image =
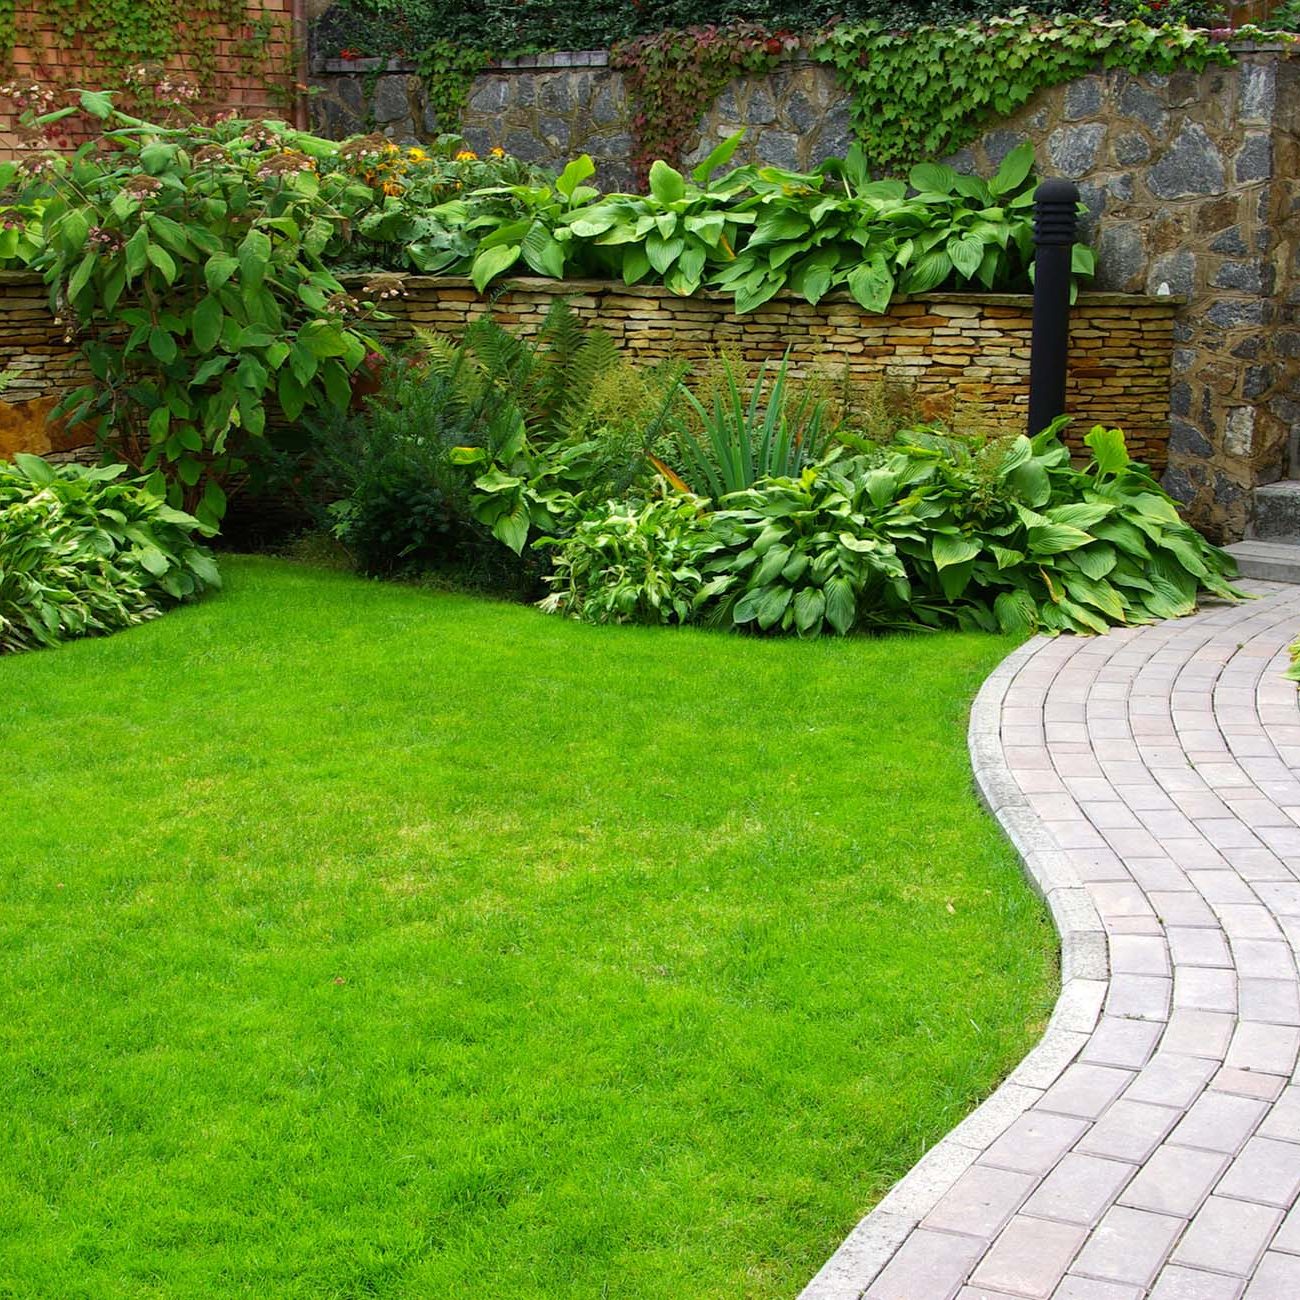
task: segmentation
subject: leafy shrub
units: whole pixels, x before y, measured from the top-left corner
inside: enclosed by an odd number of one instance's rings
[[[548,612],[568,614],[589,622],[686,623],[694,618],[706,586],[700,564],[717,541],[699,501],[688,496],[670,495],[641,504],[609,502],[607,507],[580,521],[555,554],[552,570],[546,580],[553,590],[539,605]]]
[[[1036,437],[972,443],[924,429],[905,431],[894,444],[805,469],[799,478],[769,478],[723,498],[717,511],[691,525],[689,558],[682,560],[678,517],[666,508],[629,516],[616,502],[589,516],[558,549],[555,564],[561,594],[545,607],[603,620],[646,616],[637,575],[682,574],[673,616],[725,621],[763,631],[845,634],[856,628],[950,625],[1015,633],[1072,631],[1087,633],[1191,613],[1201,592],[1235,600],[1231,559],[1182,522],[1172,502],[1145,469],[1129,461],[1121,432],[1097,427],[1086,438],[1093,460],[1082,470],[1072,466],[1057,423]],[[656,553],[658,530],[673,542],[666,556]],[[604,580],[620,587],[618,601],[598,590]],[[617,563],[601,564],[603,554],[617,552]],[[618,546],[634,550],[633,565]],[[692,515],[701,503],[688,499]]]
[[[51,159],[29,189],[44,199],[44,251],[37,261],[51,287],[51,306],[89,337],[84,346],[94,382],[69,394],[61,408],[75,420],[92,419],[103,442],[206,521],[216,522],[225,510],[226,485],[245,469],[245,456],[264,438],[270,404],[292,421],[313,409],[348,404],[350,374],[366,356],[367,342],[355,327],[357,308],[321,259],[327,245],[345,229],[349,206],[371,196],[342,173],[319,176],[315,154],[338,148],[278,124],[222,123],[212,127],[161,128],[118,113],[107,93],[82,93],[81,108],[104,123],[105,136],[68,159]],[[48,124],[71,109],[36,120]]]
[[[198,520],[167,505],[142,482],[122,478],[125,466],[92,469],[74,465],[54,467],[37,457],[19,454],[13,464],[0,462],[0,653],[46,647],[77,637],[107,633],[157,617],[164,609],[221,584],[212,555],[193,538],[210,532]]]
[[[798,478],[770,478],[757,486],[729,496],[712,522],[717,540],[705,569],[711,577],[706,597],[722,602],[723,612],[735,625],[816,635],[825,630],[843,635],[863,624],[898,625],[913,621],[905,572],[891,542],[876,535],[861,479],[832,465],[806,471]]]
[[[1182,521],[1173,502],[1146,470],[1129,459],[1121,431],[1095,428],[1084,438],[1093,456],[1087,468],[1076,469],[1058,435],[1063,420],[1037,436],[976,447],[922,431],[885,452],[863,478],[881,535],[893,541],[907,569],[920,622],[946,622],[1011,632],[1050,631],[1102,632],[1112,624],[1148,622],[1193,612],[1200,591],[1231,599],[1238,594],[1228,581],[1234,562]]]
[[[649,456],[666,437],[666,420],[678,386],[679,368],[667,364],[648,370],[631,365],[602,330],[584,330],[566,303],[558,301],[534,338],[517,337],[486,316],[472,323],[458,343],[423,332],[418,353],[387,370],[381,390],[358,413],[334,420],[313,449],[316,494],[330,501],[333,533],[353,551],[362,569],[372,572],[435,567],[500,544],[522,557],[530,534],[564,532],[592,501],[620,496],[651,475]]]

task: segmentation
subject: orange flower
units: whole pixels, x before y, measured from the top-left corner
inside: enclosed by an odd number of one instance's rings
[[[397,196],[403,194],[403,186],[392,180],[383,182],[382,190],[385,195],[392,196]]]
[[[503,148],[498,146],[491,148],[490,153],[491,157],[500,159],[506,156]]]
[[[455,156],[455,161],[478,161],[478,155],[473,151],[469,150],[460,150]]]

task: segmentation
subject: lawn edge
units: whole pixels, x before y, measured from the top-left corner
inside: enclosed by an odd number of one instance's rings
[[[1061,943],[1061,990],[1044,1035],[1000,1086],[921,1158],[859,1222],[803,1290],[797,1300],[860,1300],[903,1242],[982,1153],[1051,1086],[1082,1049],[1109,986],[1109,946],[1101,919],[1069,860],[1029,804],[1007,765],[1001,738],[1001,716],[1004,699],[1016,677],[1051,640],[1038,636],[1010,653],[986,679],[973,702],[968,729],[968,745],[976,791],[1014,846],[1031,886],[1046,902]]]

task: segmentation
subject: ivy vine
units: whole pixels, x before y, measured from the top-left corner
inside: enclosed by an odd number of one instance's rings
[[[235,58],[260,71],[268,86],[285,74],[286,67],[270,68],[270,46],[278,38],[288,43],[288,24],[266,15],[251,20],[244,0],[47,0],[18,9],[14,0],[0,0],[0,60],[11,69],[16,46],[40,53],[53,39],[53,55],[40,70],[47,81],[61,74],[59,54],[73,55],[68,70],[79,86],[92,85],[121,89],[123,102],[144,110],[174,106],[190,97],[197,106],[219,103],[223,81],[219,58],[221,42],[235,40]]]
[[[1180,67],[1198,71],[1212,63],[1232,63],[1233,55],[1218,37],[1231,34],[1174,26],[1152,27],[1139,20],[1109,21],[1066,15],[1042,19],[1022,7],[1001,18],[949,27],[925,27],[902,33],[874,24],[832,27],[811,43],[812,57],[833,67],[851,99],[854,129],[874,170],[889,172],[922,160],[946,157],[978,137],[991,119],[1009,116],[1040,90],[1085,75],[1100,66],[1138,73],[1168,73]]]
[[[441,39],[416,52],[414,60],[416,68],[425,85],[428,106],[433,110],[438,133],[450,134],[458,131],[474,78],[489,62],[490,55],[486,50]]]
[[[634,141],[632,164],[640,185],[644,188],[652,161],[659,158],[679,164],[703,116],[729,82],[737,76],[768,71],[788,53],[801,47],[801,39],[786,31],[774,33],[754,24],[733,24],[725,27],[704,26],[659,32],[615,45],[611,53],[610,65],[622,71],[634,108],[631,124]]]

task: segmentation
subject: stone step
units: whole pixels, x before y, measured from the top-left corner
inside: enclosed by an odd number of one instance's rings
[[[1300,480],[1288,479],[1256,488],[1253,494],[1254,502],[1253,517],[1249,535],[1251,539],[1300,542]]]
[[[1300,541],[1286,542],[1274,540],[1251,539],[1228,546],[1226,551],[1236,559],[1241,577],[1271,581],[1300,584]]]

